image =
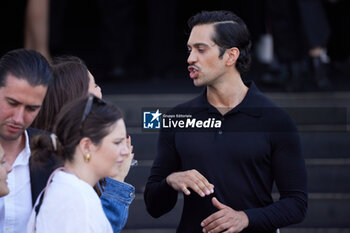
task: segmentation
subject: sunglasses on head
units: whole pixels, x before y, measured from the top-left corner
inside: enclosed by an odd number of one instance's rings
[[[89,94],[85,107],[83,113],[81,120],[81,125],[82,127],[87,117],[90,113],[93,105],[95,103],[99,105],[106,105],[106,102],[92,94]]]
[[[82,117],[81,121],[82,125],[91,111],[93,103],[96,103],[100,105],[106,105],[106,102],[92,94],[89,94],[89,96],[86,104],[85,107]]]

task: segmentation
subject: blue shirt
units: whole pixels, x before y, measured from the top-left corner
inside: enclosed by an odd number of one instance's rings
[[[213,119],[222,121],[221,127],[217,129],[164,129],[160,132],[157,153],[145,190],[144,197],[148,212],[154,217],[158,217],[170,211],[176,204],[178,193],[167,184],[165,180],[168,175],[174,172],[196,169],[215,186],[213,194],[204,198],[192,191],[190,196],[184,195],[184,205],[181,219],[177,231],[183,233],[201,232],[200,222],[218,210],[211,204],[211,199],[214,195],[222,203],[238,211],[244,211],[249,219],[249,226],[242,232],[274,232],[279,228],[302,221],[305,216],[307,208],[307,179],[305,163],[302,155],[299,136],[295,125],[289,116],[280,108],[262,94],[252,82],[245,84],[250,88],[240,104],[223,115],[214,107],[208,103],[206,96],[206,90],[198,97],[174,108],[168,114],[186,114],[198,119]],[[280,199],[274,203],[271,193],[275,182],[280,194]]]

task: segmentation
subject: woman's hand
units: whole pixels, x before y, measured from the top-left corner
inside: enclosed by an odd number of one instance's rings
[[[119,181],[124,182],[126,176],[127,176],[129,172],[132,159],[134,158],[133,147],[131,144],[131,137],[128,135],[126,140],[127,146],[129,150],[129,154],[125,159],[123,162],[122,166],[120,167],[120,171],[119,171],[117,176],[113,177],[110,178],[112,178]]]

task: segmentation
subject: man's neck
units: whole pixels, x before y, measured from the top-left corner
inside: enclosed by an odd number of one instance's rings
[[[216,83],[213,85],[207,85],[207,99],[209,103],[213,106],[218,109],[219,112],[223,115],[229,111],[234,108],[242,102],[248,91],[248,87],[244,84],[239,73],[236,73],[225,79],[223,82]]]
[[[0,138],[0,143],[2,146],[4,150],[5,154],[5,159],[8,164],[12,166],[14,163],[19,154],[25,147],[25,134],[23,133],[20,137],[14,140],[6,140],[2,138]]]

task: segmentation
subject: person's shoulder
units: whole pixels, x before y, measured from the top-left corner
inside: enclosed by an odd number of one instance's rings
[[[279,108],[279,106],[265,94],[259,90],[256,86],[252,86],[253,90],[251,94],[255,106],[261,106],[259,107],[270,108],[268,107],[275,108]]]
[[[286,108],[280,106],[271,100],[269,98],[265,97],[265,104],[263,110],[262,108],[263,117],[265,120],[266,124],[271,126],[273,129],[273,131],[296,131],[297,129],[296,125],[293,118],[290,115]]]
[[[82,194],[83,190],[81,190],[80,185],[76,180],[70,176],[73,176],[59,170],[53,177],[52,180],[47,189],[47,193],[46,194],[45,199],[47,199],[47,204],[48,209],[53,208],[52,203],[56,203],[54,204],[57,205],[57,210],[68,208],[67,206],[73,206],[77,209],[85,209],[85,202]]]
[[[267,96],[263,93],[257,90],[254,94],[254,98],[255,106],[258,106],[258,108],[261,108],[262,116],[263,122],[264,120],[264,125],[268,127],[274,131],[295,131],[296,129],[295,123],[294,121],[287,111],[286,108],[282,107]]]
[[[72,174],[61,171],[54,175],[52,185],[52,191],[50,192],[55,192],[56,194],[61,193],[59,195],[63,197],[64,196],[69,199],[71,203],[75,203],[80,205],[82,207],[86,208],[93,203],[99,203],[99,199],[97,194],[94,190],[89,184]]]

